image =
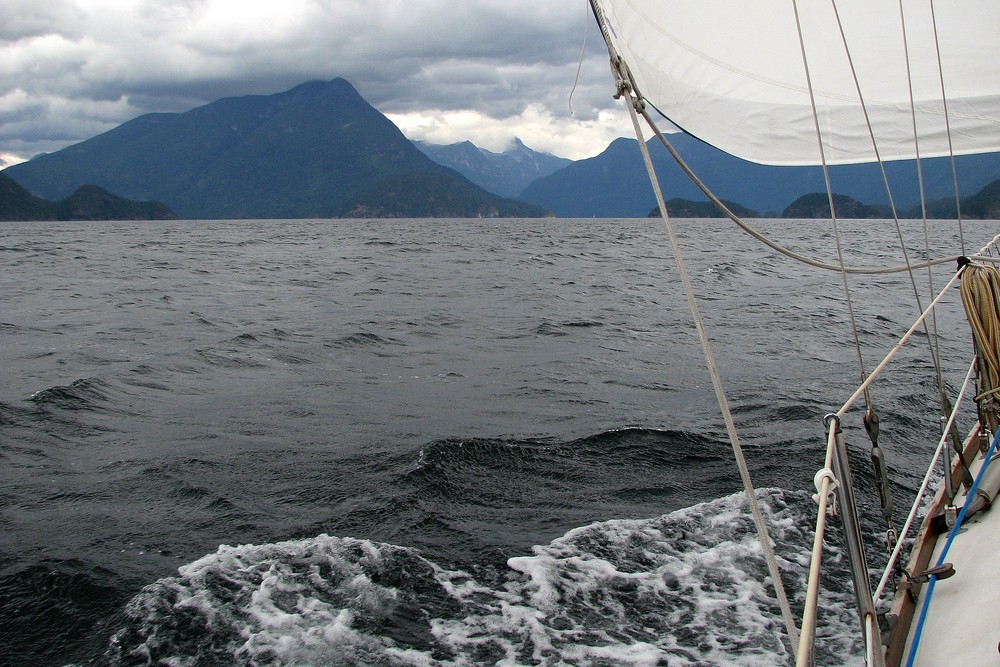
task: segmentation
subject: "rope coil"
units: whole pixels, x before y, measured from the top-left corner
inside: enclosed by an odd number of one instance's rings
[[[1000,271],[996,267],[969,262],[962,264],[960,292],[968,321],[973,333],[976,349],[982,364],[980,376],[979,392],[976,399],[982,412],[992,415],[995,426],[999,411],[997,398],[1000,391]]]

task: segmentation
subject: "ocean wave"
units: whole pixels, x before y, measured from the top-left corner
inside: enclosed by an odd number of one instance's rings
[[[64,664],[66,646],[52,638],[68,631],[78,636],[86,634],[95,623],[95,619],[110,614],[123,603],[120,593],[105,583],[115,578],[113,573],[92,563],[77,559],[46,559],[30,565],[21,567],[13,565],[15,558],[4,555],[5,568],[0,578],[0,634],[5,638],[0,649],[0,662],[20,660],[30,657],[33,664]],[[94,651],[98,652],[104,647],[94,646]]]
[[[37,415],[37,409],[20,405],[10,404],[0,400],[0,425],[5,426],[29,426],[32,418]]]
[[[695,486],[706,487],[713,493],[712,480],[721,488],[732,487],[735,474],[719,442],[703,435],[679,431],[638,428],[623,428],[567,441],[524,439],[450,439],[432,442],[421,449],[415,467],[407,473],[406,480],[424,492],[455,502],[493,507],[576,506],[580,485],[587,485],[591,497],[662,503],[666,495],[672,496],[668,507],[675,507]],[[685,471],[698,471],[697,479]]]
[[[73,381],[68,385],[59,385],[40,390],[30,396],[29,400],[39,406],[52,407],[64,410],[93,410],[108,404],[111,396],[108,385],[105,381],[95,378],[82,378]]]
[[[568,321],[557,322],[545,321],[536,327],[534,331],[536,335],[557,336],[566,336],[570,335],[573,329],[582,329],[603,327],[605,323],[595,320],[566,320]]]
[[[254,546],[220,547],[218,552],[180,568],[178,576],[161,580],[143,590],[124,610],[129,623],[114,635],[107,656],[114,665],[185,664],[192,658],[201,664],[281,665],[286,664],[409,664],[400,645],[412,651],[426,651],[434,641],[427,615],[456,607],[437,580],[436,568],[410,549],[367,541],[321,535],[314,538]]]
[[[789,665],[791,655],[743,494],[736,494],[650,519],[605,521],[578,528],[529,554],[509,559],[505,572],[475,574],[442,568],[406,547],[322,534],[314,538],[260,545],[228,546],[179,569],[179,574],[146,587],[125,609],[126,622],[113,636],[106,656],[113,665],[190,664],[283,665],[301,664],[464,665],[495,664],[576,665]],[[779,566],[794,597],[804,588],[805,570],[797,554],[806,552],[810,537],[807,496],[768,489],[759,496],[779,552]],[[856,650],[852,636],[855,617],[846,587],[828,592],[824,604],[824,633],[816,664],[862,664],[848,657]]]
[[[359,332],[341,337],[326,343],[324,347],[338,349],[358,347],[367,348],[379,347],[389,345],[402,345],[401,341],[391,338],[384,338],[376,334],[368,332]]]
[[[264,368],[266,364],[247,353],[242,353],[238,357],[236,351],[223,350],[219,351],[207,348],[202,348],[194,351],[201,360],[210,366],[231,369]]]

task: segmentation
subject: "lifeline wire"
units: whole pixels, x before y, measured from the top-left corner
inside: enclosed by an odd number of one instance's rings
[[[899,538],[889,556],[886,567],[872,596],[873,604],[877,604],[883,593],[904,547],[907,543],[906,539],[921,507],[920,503],[929,486],[947,441],[947,432],[954,421],[962,402],[963,397],[975,373],[977,360],[973,359],[962,386],[959,392],[956,404],[932,457],[925,474],[915,494],[914,501],[903,525],[899,532]]]

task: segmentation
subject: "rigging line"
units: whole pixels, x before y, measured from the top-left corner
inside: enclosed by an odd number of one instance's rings
[[[865,100],[841,19],[836,0],[831,0],[832,6],[861,107],[872,143],[874,153],[883,177],[883,181],[890,203],[901,252],[907,267],[911,264],[884,165],[873,129]],[[932,362],[934,365],[943,415],[950,412],[950,402],[941,369],[939,339],[936,335],[936,311],[932,316],[930,327],[925,321],[924,326]],[[912,268],[908,273],[918,313],[923,311],[922,301]],[[927,233],[927,221],[925,216],[924,222],[925,242],[925,250],[930,257]],[[866,391],[865,396],[866,404],[872,409],[871,395]],[[934,294],[933,278],[930,278],[931,296]],[[958,441],[958,436],[956,430],[952,441]],[[904,25],[904,49],[905,47],[905,23]],[[962,252],[965,252],[963,243]],[[928,267],[929,277],[931,272]]]
[[[721,212],[747,234],[778,253],[801,263],[824,270],[839,271],[843,270],[850,274],[869,275],[883,275],[907,272],[916,269],[950,263],[958,259],[958,255],[926,261],[920,263],[879,268],[865,267],[843,267],[813,259],[791,250],[770,239],[755,229],[726,206],[697,175],[683,157],[669,141],[646,110],[642,109],[640,113],[661,143],[667,150],[684,173]]]
[[[835,207],[831,180],[825,152],[824,139],[817,109],[814,90],[798,7],[797,0],[791,0],[807,88],[830,210],[830,216],[842,281],[862,384],[866,381],[867,376],[848,278]],[[864,574],[861,578],[853,577],[855,593],[858,603],[858,611],[862,618],[862,629],[865,635],[865,655],[880,656],[872,645],[871,637],[868,631],[870,618],[875,612],[867,599],[871,593],[863,549],[855,543],[861,538],[858,533],[855,539],[847,539],[851,569],[863,568]],[[845,490],[850,492],[850,481],[843,441],[838,439],[838,460],[844,459],[838,466],[846,484]],[[847,533],[850,525],[857,532],[856,507],[849,507],[844,509],[843,525]],[[863,391],[868,413],[872,414],[873,408],[869,389],[866,385]],[[842,497],[849,503],[854,493],[845,493]],[[833,426],[830,432],[839,431],[839,426]]]
[[[788,635],[793,658],[798,652],[799,636],[782,580],[764,516],[758,502],[728,401],[703,320],[700,314],[690,277],[686,270],[681,251],[643,135],[635,106],[644,104],[633,87],[630,76],[626,79],[619,70],[620,91],[627,97],[626,102],[650,181],[660,208],[660,216],[666,229],[683,286],[718,402],[725,424],[752,516]]]
[[[909,54],[908,38],[903,0],[898,1],[903,51],[906,70],[914,145],[914,150],[922,216],[925,226],[925,233],[927,220],[926,199],[921,158],[920,155],[920,146],[916,115],[916,109],[913,91],[912,72]]]
[[[898,213],[883,160],[880,153],[868,110],[868,106],[863,95],[852,55],[848,43],[836,0],[831,0],[832,6],[854,83],[861,109],[865,119],[868,134],[872,141],[872,147],[881,175],[897,230],[906,263],[908,267],[910,262],[903,242]]]
[[[869,275],[883,275],[906,272],[915,269],[956,262],[958,255],[926,261],[908,266],[903,265],[879,268],[867,267],[843,267],[810,258],[785,247],[774,241],[755,229],[726,206],[697,175],[686,161],[669,141],[646,110],[642,108],[639,112],[660,141],[684,173],[723,214],[747,234],[778,253],[801,263],[820,269],[839,272],[843,270],[850,274]]]
[[[833,9],[844,50],[849,66],[874,153],[889,201],[899,245],[905,264],[909,267],[911,263],[901,227],[899,217],[883,160],[878,145],[865,99],[836,0],[830,0]],[[922,302],[912,267],[907,273],[916,303],[918,314],[923,311]],[[870,416],[874,414],[874,406],[870,391],[866,388],[864,395],[868,412],[865,417],[866,430],[868,430]],[[869,429],[869,435],[872,440],[873,447],[877,447],[877,431],[874,437]],[[891,515],[886,516],[890,530],[893,530]],[[931,339],[930,333],[925,324],[925,330],[929,344]],[[930,354],[934,360],[934,349],[931,345]],[[886,508],[882,497],[883,509]],[[964,245],[962,249],[964,255]]]
[[[670,241],[689,305],[702,346],[718,402],[724,419],[759,539],[788,635],[792,657],[797,656],[799,637],[763,515],[760,509],[725,394],[707,335],[698,308],[690,278],[685,269],[683,259],[663,197],[636,112],[641,100],[630,74],[626,77],[628,69],[613,46],[603,11],[595,0],[591,0],[591,6],[602,32],[610,55],[611,65],[617,84],[617,96],[623,95],[628,87],[629,97],[626,102],[639,145]]]
[[[573,96],[577,87],[582,68],[587,46],[587,42],[589,30],[589,11],[584,22],[584,30],[582,47],[574,80],[568,99],[568,104],[571,115],[575,115],[572,103]],[[586,1],[589,8],[589,0]]]
[[[906,69],[908,90],[913,137],[915,161],[921,209],[921,216],[924,230],[925,252],[930,257],[929,244],[928,219],[926,205],[926,197],[922,164],[915,100],[913,90],[912,69],[910,60],[907,28],[903,0],[898,1],[904,61]],[[928,267],[928,277],[931,296],[935,293],[932,274]],[[936,319],[932,314],[932,328],[934,331],[936,340]],[[937,358],[932,347],[936,365],[938,365]]]
[[[926,202],[926,197],[915,101],[913,90],[913,80],[907,27],[903,0],[898,1],[904,58],[906,69],[917,174],[920,197],[926,256],[930,257],[929,229]],[[935,312],[932,313],[927,331],[931,358],[934,365],[940,400],[942,405],[942,415],[946,416],[950,403],[943,375],[940,357],[940,342]],[[932,297],[936,293],[932,272],[929,266],[927,272],[929,293]],[[961,449],[960,439],[956,430],[953,444],[957,451]]]
[[[961,200],[959,190],[956,158],[954,153],[947,98],[937,25],[933,0],[929,0],[929,3],[938,70],[941,87],[941,95],[944,114],[944,118],[953,182],[957,217],[959,229],[960,245],[962,255],[966,253],[965,245],[963,220],[961,208]]]
[[[862,386],[857,388],[837,412],[836,417],[841,418],[847,413],[862,394],[865,386],[871,384],[914,334],[925,318],[929,316],[930,311],[935,308],[959,279],[961,271],[956,271],[949,281],[906,332],[873,370]],[[976,258],[1000,244],[1000,233],[992,239],[977,253]]]
[[[943,433],[935,448],[934,453],[915,495],[913,504],[899,533],[899,538],[893,548],[887,561],[887,565],[872,596],[873,604],[877,604],[888,583],[893,571],[893,567],[900,557],[903,548],[910,543],[905,539],[922,508],[921,501],[929,486],[932,478],[936,475],[936,467],[946,445],[947,435]],[[969,385],[975,375],[977,359],[973,358],[960,391],[953,411],[946,426],[946,430],[953,423]],[[978,422],[975,428],[979,428]]]
[[[854,307],[848,282],[843,251],[834,203],[832,187],[825,151],[822,132],[816,105],[808,59],[796,0],[791,0],[797,31],[804,71],[814,123],[816,135],[830,210],[830,214],[839,264],[841,268],[841,274],[845,298],[861,376],[862,383],[867,375],[862,352]],[[866,387],[865,394],[865,401],[870,411],[872,406],[870,393]]]
[[[860,104],[872,144],[874,154],[882,176],[884,186],[888,197],[899,242],[904,261],[907,267],[912,267],[903,235],[897,210],[884,163],[880,153],[868,110],[868,106],[865,100],[841,19],[836,0],[830,0],[836,18],[838,27]],[[907,271],[919,312],[924,311],[912,268]]]
[[[881,275],[911,271],[920,268],[957,261],[958,256],[954,256],[927,261],[912,265],[885,267],[879,268],[840,266],[813,259],[791,250],[770,239],[755,229],[726,206],[697,175],[680,154],[666,138],[644,106],[638,110],[661,143],[689,179],[725,216],[746,233],[773,250],[789,258],[819,269],[865,275]],[[609,27],[602,9],[595,0],[590,0],[590,6],[600,29],[611,59],[612,68],[616,68],[622,60],[614,46]],[[636,87],[636,94],[642,96]]]
[[[929,259],[920,263],[877,268],[871,267],[844,267],[814,259],[791,250],[772,240],[754,228],[725,205],[697,175],[686,161],[667,139],[644,106],[638,110],[661,143],[692,183],[730,220],[747,234],[776,252],[801,263],[820,269],[863,275],[883,275],[906,272],[922,268],[953,262],[958,259],[958,255],[935,259]],[[590,5],[611,58],[613,67],[622,60],[614,46],[603,10],[597,5],[596,0],[590,0]]]

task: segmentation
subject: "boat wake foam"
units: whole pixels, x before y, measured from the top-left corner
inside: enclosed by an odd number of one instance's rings
[[[606,521],[579,528],[528,555],[509,559],[505,572],[486,568],[474,574],[442,568],[409,548],[329,535],[264,545],[226,546],[146,588],[125,608],[126,623],[113,637],[107,656],[113,664],[222,664],[473,665],[484,664],[603,665],[780,665],[792,662],[780,615],[742,493],[650,519]],[[807,494],[768,490],[760,494],[794,606],[803,591],[807,564],[788,554],[806,554],[810,536]],[[817,664],[845,664],[844,656],[856,654],[853,637],[855,615],[847,586],[830,592]]]

